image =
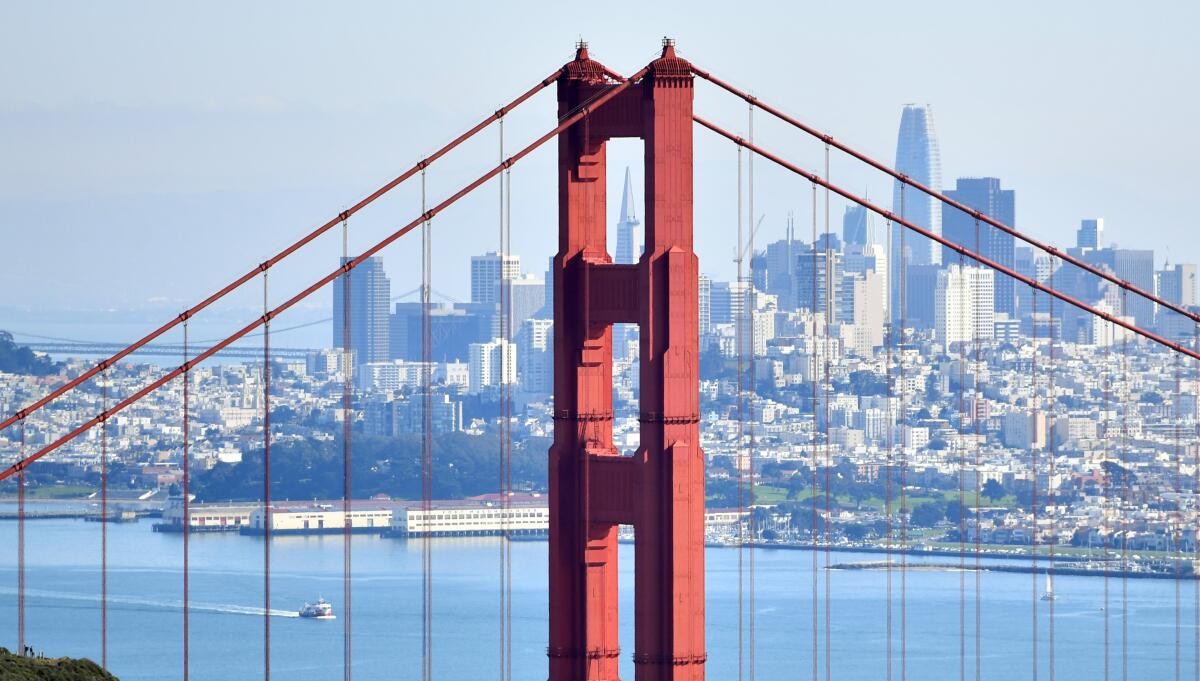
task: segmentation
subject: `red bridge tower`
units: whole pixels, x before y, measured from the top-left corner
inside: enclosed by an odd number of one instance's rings
[[[698,262],[693,250],[693,80],[690,63],[676,56],[671,41],[665,41],[661,57],[651,63],[643,78],[559,137],[559,250],[554,262],[555,433],[550,459],[549,681],[618,681],[618,622],[617,526],[626,523],[635,526],[635,681],[701,681],[705,669],[704,464],[699,435],[698,358]],[[606,248],[606,141],[618,137],[641,137],[645,142],[645,251],[637,265],[613,264]],[[637,323],[640,327],[640,447],[633,457],[620,456],[612,443],[612,324]],[[559,116],[566,116],[611,86],[604,67],[590,59],[583,44],[558,83]]]

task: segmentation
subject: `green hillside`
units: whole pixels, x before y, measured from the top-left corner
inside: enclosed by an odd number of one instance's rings
[[[47,659],[30,658],[17,656],[0,646],[0,681],[116,681],[116,677],[104,671],[95,663],[89,660],[76,660],[67,658]]]

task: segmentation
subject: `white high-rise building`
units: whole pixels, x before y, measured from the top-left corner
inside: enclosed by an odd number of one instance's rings
[[[494,339],[486,343],[472,343],[469,347],[469,393],[476,394],[492,386],[516,383],[516,344],[500,339]]]
[[[903,109],[898,137],[895,167],[897,171],[926,186],[936,190],[942,187],[940,151],[931,107],[927,105],[907,104]],[[892,271],[890,278],[890,310],[899,311],[899,275],[907,269],[903,265],[919,265],[940,264],[942,247],[930,239],[910,232],[903,236],[903,255],[901,248],[900,225],[892,225],[889,263]],[[908,186],[904,186],[897,180],[894,185],[892,211],[903,218],[938,235],[942,234],[942,206],[940,201]]]
[[[520,277],[520,263],[519,256],[513,255],[502,256],[495,252],[489,252],[485,254],[471,257],[471,303],[496,304],[501,300],[499,290],[502,277],[507,281],[511,281]]]
[[[518,362],[521,367],[520,386],[523,391],[529,393],[548,394],[553,391],[553,320],[544,318],[530,318],[525,320],[516,338],[518,353]]]
[[[699,333],[702,335],[710,332],[712,323],[711,305],[712,293],[712,281],[708,274],[700,274],[698,284],[699,313],[698,311]]]
[[[938,273],[934,299],[935,315],[935,338],[946,347],[954,343],[993,339],[994,330],[994,272],[990,269],[952,265]]]

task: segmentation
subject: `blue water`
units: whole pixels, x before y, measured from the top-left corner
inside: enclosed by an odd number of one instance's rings
[[[148,522],[109,526],[109,668],[124,681],[181,678],[181,535],[152,533]],[[262,678],[262,540],[232,535],[192,536],[191,677],[197,681]],[[27,524],[27,639],[49,655],[99,657],[99,524],[72,520],[38,520]],[[408,679],[419,675],[421,635],[420,543],[362,536],[354,538],[353,662],[356,679]],[[323,595],[343,614],[341,537],[291,537],[272,540],[272,674],[289,681],[338,678],[341,674],[343,621],[300,620],[292,615],[302,602]],[[499,654],[498,540],[481,538],[434,540],[434,678],[460,680],[496,677]],[[812,678],[812,554],[806,551],[760,550],[756,552],[756,678],[762,680]],[[960,665],[960,579],[964,573],[945,571],[909,571],[903,589],[907,613],[904,645],[900,638],[900,577],[894,574],[894,678],[899,679],[902,647],[909,679],[959,679]],[[1041,589],[1041,577],[994,572],[982,574],[982,679],[1032,679],[1032,610],[1038,611],[1038,678],[1048,678],[1048,604],[1030,598]],[[1110,604],[1104,612],[1104,578],[1062,576],[1055,581],[1055,678],[1065,681],[1104,678],[1104,618],[1109,619],[1111,679],[1121,678],[1121,580],[1109,580]],[[823,600],[826,574],[831,578],[831,678],[848,681],[884,679],[886,670],[885,572],[819,570],[818,590]],[[1128,679],[1170,679],[1175,677],[1176,585],[1171,581],[1130,579],[1128,583]],[[520,542],[513,544],[514,678],[546,678],[546,543]],[[708,679],[737,679],[737,550],[708,549]],[[15,523],[0,524],[0,644],[13,647],[16,639]],[[632,546],[621,546],[623,678],[632,681]],[[1180,584],[1181,672],[1190,679],[1195,658],[1194,584]],[[966,677],[974,678],[974,574],[966,573]],[[818,671],[824,679],[824,600],[819,601]],[[874,559],[870,554],[833,554],[834,562]]]

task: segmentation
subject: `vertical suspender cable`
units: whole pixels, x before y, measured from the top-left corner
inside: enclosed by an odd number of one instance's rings
[[[1035,429],[1030,448],[1031,490],[1031,507],[1032,527],[1031,538],[1030,607],[1030,648],[1031,680],[1036,681],[1038,676],[1038,549],[1037,477],[1038,473],[1038,461],[1037,452],[1039,445],[1036,439]],[[1039,391],[1037,358],[1040,351],[1038,343],[1037,304],[1037,288],[1031,292],[1034,312],[1032,328],[1032,348],[1030,372],[1031,391],[1030,396],[1031,422],[1035,422],[1043,414],[1042,402]]]
[[[1193,678],[1200,681],[1200,580],[1193,579]],[[1200,490],[1200,446],[1196,441],[1196,426],[1193,425],[1192,447],[1194,448],[1193,471],[1193,490]],[[1193,565],[1200,565],[1200,529],[1193,524]],[[1193,350],[1200,350],[1200,325],[1193,324]],[[1200,374],[1199,367],[1193,363],[1193,369],[1191,373],[1193,391]],[[1194,406],[1190,416],[1194,423],[1197,415]],[[1194,512],[1198,509],[1193,508]]]
[[[974,633],[975,681],[981,681],[982,657],[981,649],[982,637],[982,593],[981,534],[982,530],[980,505],[982,488],[981,471],[982,426],[979,419],[980,403],[984,397],[981,386],[982,366],[980,360],[980,346],[977,326],[972,326],[972,341],[974,384],[974,402],[972,406],[972,416],[975,438],[973,463],[975,475],[974,521],[975,525],[974,556]],[[974,221],[974,248],[976,253],[980,253],[980,222],[977,216]]]
[[[272,516],[271,509],[271,480],[270,451],[271,443],[270,420],[270,326],[268,292],[268,270],[263,267],[263,297],[264,313],[263,336],[263,414],[264,434],[263,471],[264,475],[263,488],[263,625],[264,680],[270,681],[270,667],[271,657],[270,634],[271,591],[270,574]]]
[[[748,680],[754,681],[756,673],[756,599],[755,588],[756,552],[754,545],[758,538],[758,530],[755,515],[755,450],[754,397],[757,392],[755,387],[754,332],[754,308],[756,304],[753,275],[753,253],[755,227],[754,210],[755,187],[754,182],[754,154],[749,154],[747,169],[747,198],[748,202],[747,251],[742,257],[749,257],[748,280],[743,290],[747,342],[749,391],[745,416],[748,428],[747,452],[748,456],[748,490],[747,501],[750,508],[750,535],[752,543],[748,564],[748,653]],[[752,144],[754,137],[754,104],[748,105],[748,138]]]
[[[343,642],[343,675],[345,681],[350,681],[352,673],[352,535],[353,526],[352,503],[352,436],[354,415],[352,401],[352,369],[354,362],[351,346],[352,338],[352,283],[351,274],[348,270],[343,276],[343,317],[342,322],[343,370],[342,374],[343,450]],[[342,227],[342,247],[343,263],[349,262],[348,241],[348,219],[343,212]]]
[[[1175,681],[1181,681],[1182,675],[1181,645],[1182,605],[1181,598],[1182,562],[1182,551],[1181,546],[1183,525],[1182,520],[1181,482],[1182,474],[1182,446],[1181,433],[1183,416],[1180,403],[1181,397],[1181,356],[1177,353],[1171,353],[1173,362],[1174,383],[1173,410],[1173,432],[1175,455],[1175,468],[1172,488],[1175,493],[1174,521],[1171,533],[1175,577],[1174,584],[1174,645],[1174,657]]]
[[[182,498],[183,572],[183,680],[190,681],[190,661],[189,657],[190,641],[190,463],[190,385],[190,368],[184,371],[182,377]],[[189,360],[189,320],[185,318],[182,325],[183,341],[183,364],[187,368]]]
[[[810,310],[812,331],[811,359],[808,363],[813,417],[810,455],[812,472],[811,499],[811,523],[812,617],[812,681],[819,680],[819,576],[818,553],[819,521],[818,505],[820,472],[819,445],[819,414],[820,410],[819,375],[824,337],[824,331],[820,329],[818,309],[818,271],[817,248],[818,197],[816,183],[811,184],[812,207],[811,232],[811,306]]]
[[[1110,681],[1110,575],[1111,571],[1109,547],[1112,537],[1110,518],[1111,503],[1110,454],[1109,444],[1112,437],[1111,411],[1112,367],[1111,346],[1115,341],[1115,326],[1106,322],[1103,327],[1104,331],[1104,358],[1102,375],[1103,393],[1102,402],[1103,408],[1102,425],[1104,436],[1102,440],[1102,463],[1099,479],[1102,496],[1102,506],[1101,527],[1103,534],[1099,537],[1101,544],[1103,572],[1103,681]]]
[[[422,677],[424,681],[432,681],[432,562],[429,519],[432,506],[432,422],[431,373],[430,368],[432,352],[430,307],[431,301],[431,223],[427,218],[422,224],[422,281],[421,294],[422,316],[422,397],[423,401],[422,418],[422,508],[426,521],[426,530],[422,536],[422,605],[423,619],[422,642]],[[422,212],[426,214],[426,174],[423,168],[421,175],[421,196]]]
[[[501,384],[507,393],[505,421],[505,488],[506,492],[504,508],[505,514],[503,543],[506,548],[505,582],[506,606],[504,616],[505,638],[507,647],[505,656],[506,666],[504,672],[504,681],[512,681],[513,658],[512,653],[512,549],[510,524],[511,512],[512,478],[512,439],[511,435],[512,383],[505,382]],[[504,237],[506,244],[506,253],[511,253],[511,165],[504,173],[505,205],[504,218]],[[506,317],[507,327],[506,342],[511,344],[513,335],[512,324],[512,289],[509,281],[506,299],[509,309]],[[505,363],[502,356],[502,370]]]
[[[737,499],[739,516],[737,541],[738,547],[738,681],[744,681],[746,668],[745,650],[745,595],[744,552],[746,521],[743,516],[745,512],[744,423],[743,376],[743,324],[740,314],[735,321],[736,369],[736,404],[737,424],[735,450],[735,463],[737,470]],[[738,283],[734,295],[741,295],[741,283],[744,279],[742,262],[744,237],[743,228],[742,147],[737,145],[737,238],[735,250],[736,279]]]
[[[25,467],[21,466],[17,474],[18,494],[17,563],[17,625],[19,649],[23,655],[26,649],[25,634],[25,518],[26,515],[25,504],[26,487]],[[21,419],[20,446],[20,455],[22,461],[25,457],[27,420],[24,415]]]
[[[902,432],[900,448],[899,490],[901,561],[900,576],[900,673],[901,681],[907,681],[907,600],[906,596],[908,539],[906,514],[907,508],[906,486],[907,468],[907,444]],[[900,382],[900,419],[903,424],[906,417],[905,396],[907,389],[904,372],[904,349],[903,344],[906,322],[906,264],[904,256],[905,230],[900,230],[900,246],[901,258],[899,308],[900,306],[900,338],[901,344],[898,370]],[[900,185],[900,195],[901,217],[905,218],[905,184]]]
[[[1048,447],[1048,483],[1046,492],[1048,504],[1047,516],[1050,522],[1050,532],[1048,542],[1047,574],[1052,577],[1055,567],[1055,558],[1057,523],[1056,486],[1056,416],[1057,400],[1055,387],[1056,365],[1055,300],[1053,296],[1048,296],[1049,312],[1049,344],[1048,395],[1050,403],[1046,413],[1048,421],[1045,427]],[[1055,602],[1051,597],[1047,602],[1048,606],[1047,673],[1049,681],[1055,681]],[[1049,286],[1054,289],[1055,256],[1050,255]]]
[[[507,646],[507,630],[505,625],[506,601],[506,579],[507,547],[501,530],[499,565],[499,630],[500,636],[499,679],[503,681],[505,677]],[[502,300],[505,258],[504,225],[504,175],[497,175],[499,192],[498,223],[499,235],[500,273],[497,282],[497,294],[501,296],[500,309],[502,333],[504,324],[504,313]],[[502,504],[507,495],[505,486],[504,411],[505,390],[502,386],[499,394],[500,430],[498,441],[499,448],[498,457],[498,484]],[[499,157],[502,161],[504,157],[504,120],[502,116],[498,119]]]
[[[101,374],[101,407],[103,416],[100,427],[101,452],[100,461],[101,495],[101,557],[101,660],[101,667],[107,670],[107,553],[107,529],[109,524],[108,507],[108,453],[107,449],[108,439],[107,411],[108,383],[108,372],[106,368]]]
[[[1129,379],[1129,332],[1121,335],[1122,406],[1121,411],[1121,598],[1121,681],[1129,681],[1129,519],[1125,516],[1129,509],[1129,400],[1133,399],[1132,384]],[[1128,294],[1122,288],[1121,295],[1121,318],[1128,313]]]
[[[508,521],[511,497],[510,449],[511,445],[510,418],[511,388],[507,381],[506,369],[508,353],[507,345],[511,340],[511,294],[505,271],[510,249],[508,229],[506,223],[506,187],[510,187],[511,179],[510,170],[498,175],[499,203],[499,238],[500,266],[497,290],[500,315],[501,334],[505,344],[502,349],[501,362],[502,381],[500,387],[499,480],[502,514],[500,540],[500,636],[501,649],[499,677],[502,681],[511,677],[511,546],[508,540]],[[503,164],[505,150],[504,119],[502,115],[498,119],[499,141],[499,158]]]
[[[827,185],[824,194],[824,213],[825,317],[826,339],[824,351],[822,386],[824,393],[823,433],[825,455],[824,486],[825,517],[824,526],[824,593],[825,681],[831,681],[831,575],[831,531],[832,519],[831,486],[832,454],[829,433],[829,424],[831,416],[830,402],[832,395],[831,366],[831,349],[828,342],[828,332],[834,321],[834,295],[832,237],[830,230],[830,191]],[[826,144],[824,150],[824,166],[826,183],[830,181],[830,146]]]
[[[965,456],[960,447],[958,455],[959,460],[958,481],[959,585],[959,651],[960,663],[959,675],[960,681],[966,681],[966,564],[965,541]],[[965,435],[965,368],[966,342],[963,338],[958,347],[958,395],[959,429],[960,434]],[[968,303],[966,299],[966,286],[959,286],[959,310],[965,310]],[[965,276],[965,257],[960,251],[958,261],[960,276]],[[949,341],[945,351],[949,352]],[[973,323],[972,332],[977,327]]]
[[[885,487],[885,497],[882,511],[886,526],[885,551],[885,580],[886,586],[885,615],[886,681],[893,681],[893,576],[892,571],[894,531],[891,509],[893,490],[893,473],[895,429],[899,423],[893,408],[894,388],[892,368],[893,356],[893,347],[898,337],[897,310],[892,307],[893,296],[892,285],[899,275],[898,265],[903,256],[902,252],[896,262],[889,262],[889,285],[888,292],[889,314],[888,337],[886,341],[885,375],[886,393],[886,463],[884,467]],[[896,252],[894,241],[895,235],[892,222],[889,218],[886,222],[889,260]]]

